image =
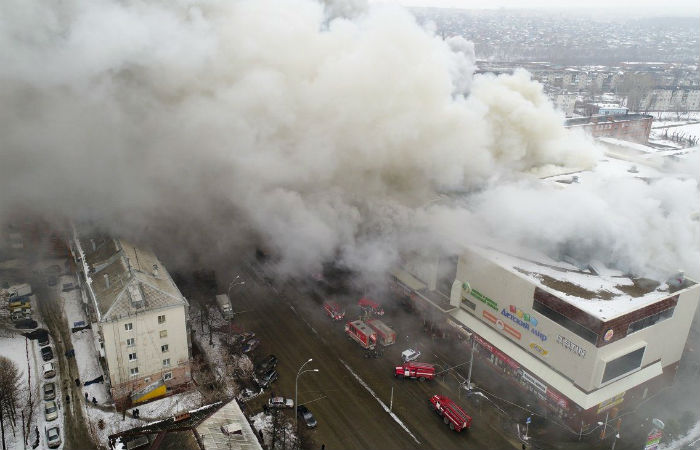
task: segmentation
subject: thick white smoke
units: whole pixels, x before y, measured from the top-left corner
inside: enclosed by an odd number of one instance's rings
[[[573,216],[606,218],[607,200],[594,201],[605,189],[590,193],[560,193],[557,198],[516,180],[549,164],[580,168],[591,167],[599,155],[590,142],[561,128],[562,118],[525,71],[502,77],[473,77],[474,47],[459,37],[445,41],[420,27],[409,13],[395,7],[369,7],[361,1],[318,3],[309,0],[141,1],[86,0],[46,3],[35,0],[8,0],[0,3],[0,218],[15,218],[27,210],[94,223],[116,233],[170,239],[184,246],[217,245],[220,251],[254,238],[263,238],[282,257],[280,269],[288,272],[315,270],[322,261],[335,258],[368,272],[389,268],[403,249],[478,239],[481,225],[508,221],[504,238],[531,236],[530,243],[554,250],[580,233],[590,233],[590,253],[623,227],[590,220],[589,227],[560,226],[555,236],[542,236],[538,221],[560,202],[572,208],[580,197],[589,196]],[[632,251],[647,228],[639,227],[637,233],[623,233],[619,247],[605,262],[621,259],[622,266],[638,267]],[[438,192],[481,192],[475,202],[437,208],[429,205]],[[670,261],[697,233],[651,245],[649,252],[660,252]],[[539,214],[521,218],[518,198],[541,203]],[[627,207],[616,214],[635,228],[642,211]]]

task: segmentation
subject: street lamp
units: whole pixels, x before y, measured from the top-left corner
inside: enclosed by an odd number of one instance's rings
[[[240,285],[245,285],[245,281],[236,282],[236,280],[240,278],[240,275],[236,275],[236,276],[231,282],[228,287],[227,294],[228,295],[230,299],[230,290],[231,290],[233,286]]]
[[[618,439],[620,438],[620,434],[618,433],[616,433],[615,438],[612,445],[611,450],[613,450],[615,449],[615,445],[617,440]]]
[[[309,369],[302,371],[303,367],[314,360],[311,358],[306,361],[306,362],[302,364],[297,373],[295,383],[295,398],[294,402],[295,412],[295,430],[298,430],[298,378],[305,373],[310,372],[318,372],[318,369]]]

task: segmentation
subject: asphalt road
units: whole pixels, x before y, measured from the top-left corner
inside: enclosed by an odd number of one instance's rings
[[[381,449],[432,448],[438,449],[491,448],[500,449],[519,448],[520,444],[504,438],[502,426],[493,414],[479,414],[471,403],[465,400],[460,402],[474,418],[471,431],[459,433],[450,430],[430,407],[429,398],[436,393],[448,394],[457,400],[457,394],[450,391],[449,379],[426,382],[396,379],[393,375],[393,368],[400,360],[400,353],[406,346],[402,343],[387,347],[383,358],[365,359],[362,349],[354,342],[347,339],[343,331],[343,322],[332,322],[323,312],[320,304],[313,300],[309,294],[289,285],[283,289],[270,286],[247,270],[240,270],[246,276],[246,287],[231,295],[234,311],[250,311],[236,316],[238,325],[257,334],[263,342],[254,355],[260,358],[271,352],[279,358],[279,380],[273,384],[274,394],[294,398],[295,377],[298,369],[309,358],[315,359],[305,368],[318,368],[319,373],[306,373],[299,380],[299,404],[306,404],[318,419],[318,427],[311,433],[318,447],[324,444],[329,449]],[[392,402],[393,387],[393,412],[398,420],[394,420],[378,400],[388,407]],[[375,393],[371,394],[358,378]],[[391,323],[391,317],[385,317],[387,323]],[[262,402],[250,402],[255,407]],[[431,361],[432,357],[426,356],[425,361]]]

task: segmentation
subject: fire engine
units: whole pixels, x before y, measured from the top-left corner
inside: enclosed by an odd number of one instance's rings
[[[368,319],[365,321],[370,328],[371,328],[376,332],[379,343],[385,346],[387,346],[395,343],[396,339],[396,335],[395,331],[388,326],[379,319]]]
[[[422,381],[434,379],[435,373],[435,369],[433,365],[428,363],[412,362],[407,362],[402,365],[395,367],[395,376],[397,377],[418,379]]]
[[[433,395],[430,400],[432,407],[439,415],[443,417],[444,422],[449,425],[450,429],[459,432],[466,428],[467,430],[471,426],[472,418],[458,405],[449,398],[441,395]]]
[[[380,316],[384,316],[384,310],[379,304],[372,300],[366,297],[359,298],[358,304],[363,312]]]
[[[332,320],[337,321],[342,320],[345,316],[345,312],[338,303],[331,301],[327,301],[329,302],[325,302],[323,306],[326,313]]]
[[[377,340],[375,331],[369,327],[366,323],[361,320],[356,320],[351,322],[347,322],[345,326],[345,331],[348,337],[358,342],[364,349],[373,350],[376,346],[376,340]]]

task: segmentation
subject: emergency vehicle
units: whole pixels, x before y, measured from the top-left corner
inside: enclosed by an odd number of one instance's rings
[[[395,367],[395,376],[403,378],[416,378],[422,381],[431,380],[435,377],[435,369],[433,365],[428,363],[414,362],[407,362],[402,365]]]
[[[359,343],[364,349],[373,350],[376,346],[376,332],[372,329],[364,322],[361,320],[356,320],[351,322],[347,322],[345,326],[345,331],[348,337]]]
[[[471,426],[472,418],[458,405],[449,398],[441,395],[433,395],[430,400],[433,409],[442,417],[445,424],[449,425],[450,429],[459,432],[466,428],[467,430]]]
[[[323,308],[326,313],[332,320],[337,321],[342,320],[345,316],[345,312],[338,303],[332,301],[324,302]]]
[[[395,331],[388,326],[379,319],[374,318],[372,319],[368,319],[365,321],[369,327],[373,329],[376,333],[378,342],[383,345],[387,346],[395,343],[396,339],[396,335]]]
[[[363,312],[380,316],[384,316],[384,310],[379,304],[372,300],[366,297],[359,298],[358,304]]]

